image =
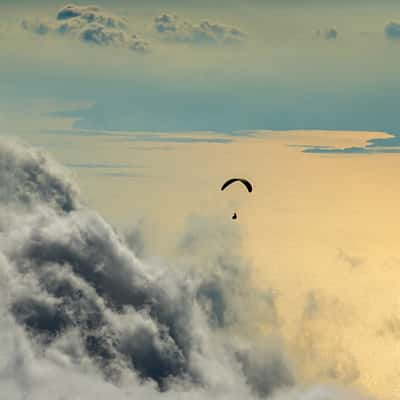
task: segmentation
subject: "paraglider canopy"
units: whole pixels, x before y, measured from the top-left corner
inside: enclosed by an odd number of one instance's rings
[[[235,182],[240,182],[247,188],[248,192],[252,192],[253,188],[251,183],[246,179],[240,178],[231,178],[224,183],[221,188],[222,191]]]
[[[247,190],[249,193],[253,191],[253,187],[251,183],[246,179],[242,178],[232,178],[230,179],[229,179],[222,185],[221,190],[222,191],[224,190],[232,184],[236,182],[239,182],[244,185]],[[232,217],[233,220],[237,220],[238,218],[238,216],[236,212],[235,212]]]

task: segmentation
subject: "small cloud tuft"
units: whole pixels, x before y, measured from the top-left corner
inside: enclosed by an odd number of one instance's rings
[[[387,24],[385,28],[385,36],[389,39],[400,39],[400,23],[392,22],[391,22]]]
[[[338,37],[338,32],[336,28],[328,28],[330,29],[321,30],[317,30],[315,34],[315,37],[327,40],[336,40]]]
[[[38,19],[24,19],[21,24],[22,28],[27,31],[29,31],[35,33],[39,35],[45,35],[49,33],[53,28],[51,25],[51,22],[46,21]]]

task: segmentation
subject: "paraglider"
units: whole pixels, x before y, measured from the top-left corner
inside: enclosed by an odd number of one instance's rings
[[[252,192],[253,188],[251,183],[246,179],[240,178],[231,178],[224,183],[221,188],[222,191],[233,183],[236,182],[240,182],[246,187],[249,192]]]
[[[253,191],[253,187],[251,183],[246,179],[240,178],[232,178],[230,179],[229,179],[222,185],[221,190],[222,191],[224,190],[232,184],[236,182],[239,182],[243,184],[249,193],[250,193]],[[236,220],[238,217],[236,212],[235,212],[232,217],[233,220]]]

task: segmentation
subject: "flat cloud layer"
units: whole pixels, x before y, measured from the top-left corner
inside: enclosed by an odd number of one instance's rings
[[[181,21],[176,15],[164,14],[154,18],[154,28],[159,35],[164,39],[177,42],[197,44],[232,44],[239,43],[245,39],[246,35],[245,33],[237,28],[217,23],[212,23],[206,20],[196,24],[186,21]]]
[[[129,22],[125,19],[110,13],[96,6],[81,6],[70,4],[61,8],[56,15],[56,19],[50,21],[37,18],[24,19],[21,25],[23,29],[40,35],[55,34],[70,36],[75,38],[79,38],[82,42],[103,46],[110,46],[126,48],[134,51],[143,53],[149,50],[149,43],[135,34],[130,32]]]
[[[0,382],[2,393],[9,400],[27,398],[31,400],[64,399],[177,399],[248,399],[267,398],[277,400],[354,400],[362,398],[338,388],[323,385],[306,388],[297,385],[294,370],[279,338],[257,334],[256,323],[274,326],[277,322],[273,298],[257,291],[250,286],[247,267],[237,251],[240,239],[230,226],[218,224],[211,226],[205,219],[192,220],[178,245],[182,259],[175,265],[144,262],[137,257],[123,236],[117,232],[99,215],[82,204],[78,190],[66,172],[46,155],[21,145],[0,140],[0,341]],[[261,310],[256,321],[251,318],[253,309]]]

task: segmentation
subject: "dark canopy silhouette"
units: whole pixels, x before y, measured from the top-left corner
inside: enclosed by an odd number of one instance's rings
[[[251,183],[246,179],[240,178],[232,178],[228,180],[222,185],[221,190],[223,190],[235,182],[240,182],[247,188],[248,192],[252,192],[253,188]]]

